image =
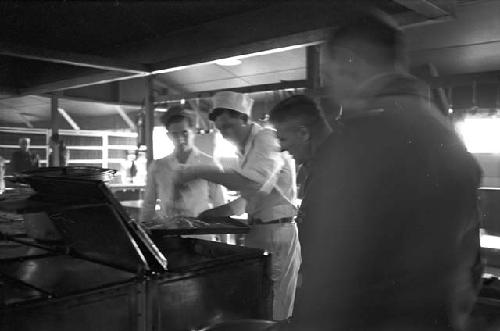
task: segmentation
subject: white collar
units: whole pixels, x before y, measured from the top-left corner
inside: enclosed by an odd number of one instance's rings
[[[245,143],[244,149],[244,153],[242,155],[240,152],[239,147],[237,152],[238,153],[240,157],[244,157],[247,155],[253,144],[253,141],[256,135],[263,129],[259,124],[255,123],[251,123],[251,129],[247,139]]]

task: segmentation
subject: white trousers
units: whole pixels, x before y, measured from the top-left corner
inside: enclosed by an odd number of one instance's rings
[[[279,224],[255,225],[252,226],[250,232],[246,235],[245,244],[248,247],[259,248],[264,249],[271,253],[271,263],[272,267],[271,278],[273,282],[273,320],[283,320],[292,316],[299,268],[301,264],[301,249],[298,237],[298,231],[295,223],[277,223]]]

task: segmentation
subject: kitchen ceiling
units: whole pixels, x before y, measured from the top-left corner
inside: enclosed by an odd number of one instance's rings
[[[216,59],[274,48],[320,41],[331,27],[349,18],[349,12],[376,2],[364,0],[321,1],[211,1],[120,2],[59,2],[55,1],[35,2],[14,1],[0,2],[0,97],[10,100],[0,104],[0,121],[19,119],[19,114],[47,119],[50,113],[48,91],[62,91],[61,104],[68,113],[77,115],[83,112],[90,116],[116,113],[115,104],[127,105],[125,112],[140,109],[144,96],[144,77],[152,71],[196,63],[206,63],[171,72],[156,74],[155,86],[158,94],[163,89],[172,95],[306,79],[306,48],[298,48],[279,53],[244,58],[239,66],[222,66],[210,62]],[[494,35],[500,35],[500,25],[496,19],[500,13],[500,1],[470,0],[377,0],[377,4],[404,26],[410,41],[412,65],[434,63],[440,75],[494,70],[500,68],[500,60],[496,55],[500,50]],[[84,99],[108,101],[108,105],[90,104],[86,106],[73,97],[87,94]],[[102,84],[89,87],[80,87],[97,83]],[[64,99],[64,95],[72,96],[71,100]]]

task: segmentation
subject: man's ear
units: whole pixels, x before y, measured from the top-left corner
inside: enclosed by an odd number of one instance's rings
[[[311,137],[309,129],[303,126],[300,126],[297,131],[298,135],[302,142],[306,142],[310,140]]]

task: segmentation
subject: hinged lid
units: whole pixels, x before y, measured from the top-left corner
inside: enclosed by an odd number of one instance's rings
[[[144,231],[128,215],[123,208],[101,180],[54,177],[30,176],[22,179],[27,183],[38,193],[31,198],[36,201],[41,201],[50,206],[46,211],[52,221],[61,234],[72,255],[137,273],[144,271],[164,271],[167,267],[167,260]]]

